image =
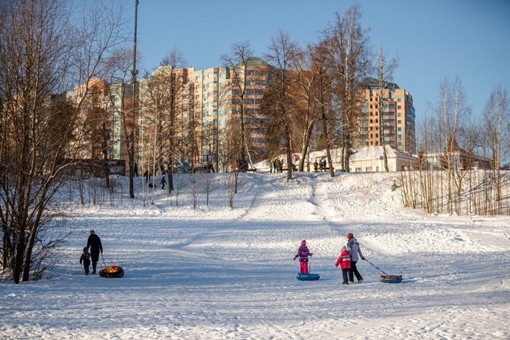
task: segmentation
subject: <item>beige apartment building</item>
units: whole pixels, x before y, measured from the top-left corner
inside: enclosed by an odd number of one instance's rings
[[[367,79],[366,84],[366,89],[362,91],[363,101],[363,124],[362,131],[356,142],[356,147],[371,147],[388,145],[413,155],[416,151],[415,122],[415,112],[413,104],[413,97],[406,89],[399,88],[397,84],[385,81],[382,89],[377,79]]]
[[[256,162],[261,156],[265,141],[265,132],[260,106],[267,83],[267,63],[258,58],[252,58],[244,64],[231,67],[210,68],[198,71],[194,67],[173,69],[169,66],[163,66],[154,71],[150,78],[140,80],[140,131],[138,164],[157,164],[156,169],[165,164],[184,165],[191,167],[200,167],[208,164],[221,171],[229,171],[236,167],[238,159],[232,150],[237,150],[241,147],[232,132],[238,129],[243,124],[248,145],[247,156],[249,160],[252,156]],[[244,119],[240,120],[241,114]]]

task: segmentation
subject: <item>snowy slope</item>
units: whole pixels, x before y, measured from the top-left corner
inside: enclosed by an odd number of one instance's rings
[[[309,339],[364,339],[403,338],[424,339],[510,338],[510,330],[506,323],[510,316],[510,218],[431,216],[401,207],[399,190],[389,190],[396,174],[341,174],[334,178],[325,173],[296,173],[290,183],[285,182],[285,174],[254,173],[240,175],[240,185],[233,209],[229,208],[225,174],[199,175],[208,177],[212,184],[208,207],[204,191],[200,192],[197,209],[192,209],[191,184],[183,177],[179,179],[179,196],[169,196],[159,188],[145,206],[140,193],[133,203],[126,196],[115,203],[76,209],[66,225],[73,232],[62,251],[62,259],[45,280],[20,284],[0,283],[0,339]],[[127,273],[122,279],[107,279],[84,274],[78,260],[91,228],[103,239],[105,265],[121,265]],[[365,280],[362,284],[341,285],[341,272],[333,266],[348,232],[354,232],[369,262],[360,261],[358,267]],[[295,279],[299,263],[291,261],[302,239],[306,239],[312,252],[311,271],[321,275],[320,281],[304,282]],[[399,284],[386,284],[379,281],[382,272],[403,275],[404,281]]]

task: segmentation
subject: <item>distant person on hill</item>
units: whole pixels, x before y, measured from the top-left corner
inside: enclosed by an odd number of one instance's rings
[[[274,164],[275,172],[280,173],[278,172],[282,172],[282,165],[280,159],[276,158],[274,162]]]
[[[358,242],[352,233],[348,233],[347,238],[348,240],[346,248],[349,252],[351,257],[351,263],[349,271],[349,282],[352,283],[354,282],[354,277],[355,275],[359,283],[363,282],[363,278],[357,269],[356,264],[361,257],[361,260],[365,260],[365,259],[361,251],[360,246]]]
[[[85,271],[85,275],[89,275],[90,259],[91,255],[90,254],[87,247],[83,247],[83,252],[80,258],[80,264],[84,264],[83,265]]]
[[[166,181],[165,175],[164,174],[160,182],[161,186],[162,184],[162,189],[165,189]]]
[[[342,274],[343,280],[342,284],[348,284],[348,273],[350,268],[351,262],[351,257],[349,252],[346,248],[346,246],[342,246],[341,251],[341,253],[337,260],[335,264],[335,268],[336,267],[340,266],[342,270]]]
[[[99,253],[103,254],[103,249],[102,244],[100,238],[96,235],[94,230],[90,230],[90,234],[87,243],[87,248],[91,247],[90,248],[91,257],[92,261],[92,266],[93,272],[91,273],[95,275],[97,267],[97,263],[99,259]]]
[[[138,168],[137,163],[134,163],[134,176],[137,177],[139,176],[138,172]]]
[[[300,273],[304,274],[308,274],[308,256],[312,256],[313,255],[309,250],[306,244],[306,240],[302,240],[301,242],[301,246],[299,248],[297,253],[294,258],[294,262],[299,256],[300,268]]]

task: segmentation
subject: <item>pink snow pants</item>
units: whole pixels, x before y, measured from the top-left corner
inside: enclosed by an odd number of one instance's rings
[[[300,262],[300,272],[303,274],[308,274],[308,263],[306,262]]]

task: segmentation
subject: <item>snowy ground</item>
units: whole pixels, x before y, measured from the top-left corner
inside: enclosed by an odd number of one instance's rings
[[[190,187],[181,178],[178,201],[157,188],[154,204],[143,205],[140,193],[134,203],[125,197],[114,205],[91,206],[75,212],[68,225],[73,232],[62,252],[62,260],[45,280],[18,284],[0,282],[0,339],[388,339],[510,339],[510,327],[506,323],[510,316],[510,218],[433,216],[401,208],[399,190],[390,191],[395,174],[340,174],[333,178],[326,174],[296,174],[290,183],[285,183],[285,174],[240,174],[240,187],[232,210],[228,206],[227,188],[213,185],[208,207],[204,193],[200,193],[197,210],[191,207]],[[386,273],[403,275],[404,281],[398,284],[380,283],[379,278],[382,273],[366,261],[360,261],[359,268],[365,280],[362,284],[341,285],[341,272],[333,266],[349,231],[355,234],[368,260]],[[127,274],[121,279],[110,279],[84,275],[78,260],[91,228],[103,239],[105,265],[121,265]],[[306,239],[314,255],[311,261],[312,272],[322,275],[319,281],[303,282],[295,279],[299,263],[291,261],[302,239]],[[209,175],[213,183],[221,183],[222,174]]]

